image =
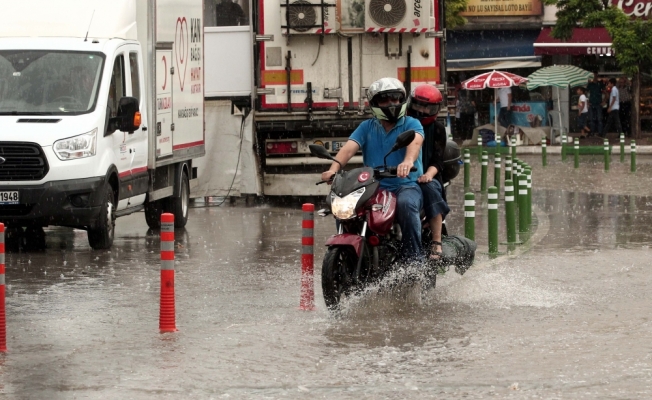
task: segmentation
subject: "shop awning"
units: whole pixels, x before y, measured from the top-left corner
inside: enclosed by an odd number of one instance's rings
[[[495,31],[447,31],[446,46],[446,62],[448,71],[503,69],[541,66],[540,58],[534,54],[533,44],[540,31],[536,30],[499,30]]]
[[[605,28],[573,28],[573,32],[572,36],[569,40],[565,41],[553,38],[551,35],[552,28],[548,27],[542,29],[534,44],[535,55],[573,55],[608,54],[612,56],[613,52],[611,48],[612,40]]]

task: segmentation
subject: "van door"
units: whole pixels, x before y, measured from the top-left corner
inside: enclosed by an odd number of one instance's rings
[[[170,49],[161,49],[157,48],[156,53],[156,146],[156,155],[157,159],[169,156],[173,154],[172,129],[173,124],[172,113],[172,89],[173,85],[171,72],[172,64],[172,51],[170,45]]]
[[[146,92],[144,84],[145,83],[142,58],[140,47],[135,45],[128,45],[127,49],[129,65],[128,84],[128,95],[139,99],[139,107],[141,115],[141,125],[139,129],[128,135],[131,160],[130,167],[132,175],[132,196],[140,195],[146,193],[148,189],[149,177],[147,166],[148,156],[147,152],[148,146],[148,121]],[[131,206],[136,205],[132,199]]]

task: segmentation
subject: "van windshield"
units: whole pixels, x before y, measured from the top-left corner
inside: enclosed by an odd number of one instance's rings
[[[0,115],[50,115],[81,114],[93,111],[96,104],[105,56],[100,53],[38,50],[0,50]]]

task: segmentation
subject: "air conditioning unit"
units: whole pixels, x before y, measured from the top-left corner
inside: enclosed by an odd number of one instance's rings
[[[431,4],[432,0],[365,0],[366,15],[365,16],[365,32],[401,33],[406,32],[415,33],[420,33],[430,31]]]
[[[336,7],[335,3],[328,3],[323,1],[311,0],[282,0],[280,9],[281,13],[281,29],[283,35],[318,34],[333,34],[337,32],[336,21]]]

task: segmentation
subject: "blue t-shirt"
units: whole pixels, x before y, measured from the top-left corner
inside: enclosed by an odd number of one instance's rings
[[[412,129],[423,137],[424,136],[422,124],[416,119],[408,116],[400,119],[394,127],[389,132],[385,132],[385,130],[377,118],[372,118],[361,123],[351,135],[349,139],[355,141],[360,147],[362,151],[364,165],[368,167],[377,167],[383,165],[383,158],[391,149],[395,143],[398,135],[403,132]],[[421,150],[419,156],[414,164],[418,171],[411,172],[406,178],[387,178],[380,181],[380,186],[391,191],[396,191],[399,187],[417,185],[417,180],[423,173]],[[407,148],[403,148],[391,154],[387,158],[387,166],[398,166],[405,158]]]

